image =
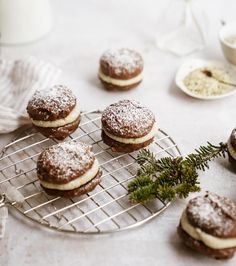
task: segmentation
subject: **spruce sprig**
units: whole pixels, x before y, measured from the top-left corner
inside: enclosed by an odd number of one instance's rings
[[[221,143],[217,146],[208,142],[206,146],[202,146],[193,153],[189,154],[186,158],[180,157],[173,158],[171,157],[165,157],[158,160],[151,151],[146,149],[140,151],[137,158],[137,161],[140,167],[137,172],[137,177],[129,183],[128,187],[129,191],[129,197],[131,201],[137,203],[137,202],[144,203],[149,201],[157,197],[164,201],[169,201],[175,199],[176,197],[183,198],[187,197],[190,192],[195,192],[200,190],[200,184],[198,180],[198,175],[197,170],[202,170],[204,171],[209,168],[209,162],[218,157],[225,157],[227,152],[227,144]]]
[[[186,158],[186,159],[190,165],[193,165],[197,169],[205,171],[206,168],[209,169],[209,162],[216,158],[221,157],[225,157],[227,152],[227,144],[225,143],[219,143],[219,146],[212,145],[211,143],[207,142],[207,146],[200,146],[200,148],[195,150],[195,153],[189,154]]]

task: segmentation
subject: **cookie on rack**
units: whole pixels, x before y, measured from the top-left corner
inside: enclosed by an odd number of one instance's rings
[[[136,51],[124,48],[119,49],[111,49],[104,52],[100,59],[100,67],[98,76],[105,88],[110,91],[126,91],[136,87],[142,81],[143,77],[142,78],[143,67],[144,63],[141,55]]]
[[[136,101],[126,100],[122,100],[118,102],[110,105],[103,111],[101,120],[102,124],[102,138],[105,144],[111,147],[113,151],[120,152],[131,152],[145,147],[152,143],[157,130],[156,129],[155,117],[152,111],[147,108]]]
[[[227,143],[228,152],[229,156],[229,160],[235,168],[236,166],[236,128],[234,129],[233,130]]]
[[[216,259],[226,259],[231,258],[236,250],[236,204],[226,197],[219,196],[213,193],[208,192],[203,196],[199,196],[190,200],[182,215],[178,229],[179,236],[180,236],[185,244],[195,250]]]
[[[39,156],[37,163],[37,175],[44,190],[50,195],[60,196],[69,198],[70,197],[80,196],[91,191],[100,183],[101,175],[102,173],[97,159],[92,151],[92,147],[80,142],[71,141],[62,143],[46,148]]]
[[[45,136],[50,138],[54,138],[59,140],[63,140],[76,130],[80,122],[80,110],[79,105],[76,98],[71,89],[65,86],[61,85],[56,85],[51,88],[49,88],[42,90],[38,90],[33,94],[32,98],[28,101],[27,111],[31,119],[33,126],[41,133]]]

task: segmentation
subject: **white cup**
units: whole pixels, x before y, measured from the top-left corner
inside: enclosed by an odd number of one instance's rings
[[[52,26],[52,21],[49,0],[0,0],[0,44],[17,44],[29,42],[36,40],[40,38],[49,32]]]
[[[226,25],[222,27],[220,31],[219,36],[220,41],[222,50],[225,57],[229,62],[235,65],[236,65],[236,47],[235,43],[234,45],[228,42],[227,39],[228,38],[232,36],[236,36],[236,22],[234,22],[232,23],[226,24]]]

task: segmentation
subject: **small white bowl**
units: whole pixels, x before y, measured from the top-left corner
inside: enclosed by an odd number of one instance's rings
[[[207,100],[213,100],[222,98],[227,97],[236,93],[236,88],[232,87],[232,89],[223,94],[211,96],[203,96],[194,93],[187,88],[183,82],[185,77],[191,72],[196,69],[207,67],[215,67],[223,69],[225,69],[229,75],[231,79],[231,83],[236,84],[236,68],[232,65],[226,62],[221,61],[217,61],[200,59],[189,59],[181,65],[176,74],[175,78],[175,82],[178,88],[179,88],[185,93],[190,96],[198,99]]]
[[[226,37],[227,38],[231,36],[236,36],[236,22],[231,23],[227,24],[226,25],[222,27],[219,33],[219,37],[221,45],[222,50],[225,57],[229,62],[235,65],[236,65],[236,45],[231,44],[226,41]]]

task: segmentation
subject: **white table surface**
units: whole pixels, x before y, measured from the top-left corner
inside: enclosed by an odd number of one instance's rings
[[[123,98],[137,99],[147,105],[155,112],[159,125],[167,131],[176,141],[184,154],[190,152],[196,147],[209,141],[215,143],[226,141],[235,124],[235,97],[214,101],[204,101],[196,100],[186,96],[174,86],[174,75],[180,64],[187,58],[180,58],[156,49],[154,39],[157,26],[157,19],[166,0],[128,0],[102,0],[98,1],[92,0],[81,1],[75,0],[53,0],[52,5],[54,16],[54,28],[48,36],[37,42],[27,45],[7,47],[1,47],[1,57],[17,58],[30,54],[54,63],[62,69],[61,82],[73,88],[78,96],[83,110],[103,108],[109,104]],[[187,200],[178,200],[159,217],[141,227],[134,230],[103,236],[72,236],[49,231],[28,222],[20,217],[12,210],[8,222],[5,238],[0,241],[0,265],[8,266],[33,265],[48,265],[52,266],[61,265],[161,265],[236,265],[236,257],[226,262],[216,261],[198,254],[183,246],[176,233],[179,218]],[[109,93],[103,90],[97,78],[98,59],[102,51],[112,46],[132,47],[141,51],[145,61],[145,80],[139,88],[125,93]],[[221,51],[217,36],[220,25],[220,20],[231,21],[235,16],[236,4],[235,0],[198,0],[205,6],[205,10],[209,17],[209,45],[202,51],[191,56],[224,60]],[[236,201],[235,189],[236,185],[236,176],[230,169],[227,161],[217,161],[211,164],[211,169],[205,173],[199,174],[203,190],[210,190],[229,197]],[[0,136],[1,147],[12,135]]]

